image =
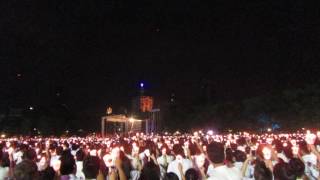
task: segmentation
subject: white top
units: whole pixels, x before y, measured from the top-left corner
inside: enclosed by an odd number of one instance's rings
[[[79,179],[84,180],[85,178],[85,176],[83,172],[82,173],[83,167],[83,161],[76,161],[76,165],[77,169],[76,175]]]
[[[214,166],[210,165],[207,173],[209,176],[208,180],[242,180],[241,173],[236,167],[229,167],[225,166],[225,165],[214,168],[212,167]]]
[[[1,180],[6,178],[9,177],[9,167],[1,167],[0,165],[0,178]]]
[[[158,156],[157,161],[160,166],[160,170],[162,178],[165,174],[166,172],[167,171],[165,167],[169,167],[168,166],[173,160],[174,159],[173,156],[170,155],[163,155],[159,157]],[[165,164],[165,156],[166,156],[167,162],[166,166]]]
[[[168,173],[171,172],[175,173],[179,178],[179,180],[181,180],[182,179],[180,175],[180,173],[178,167],[179,162],[183,163],[182,164],[183,170],[184,175],[185,173],[188,169],[189,169],[193,167],[192,165],[192,161],[188,159],[183,159],[179,161],[177,160],[175,160],[170,163],[169,164],[167,171]]]

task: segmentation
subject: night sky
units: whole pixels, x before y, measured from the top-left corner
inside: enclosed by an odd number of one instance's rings
[[[213,0],[208,4],[200,0],[137,0],[72,1],[60,0],[49,1],[12,0],[0,2],[0,106],[40,106],[59,101],[75,111],[100,111],[110,104],[115,107],[128,106],[133,96],[137,95],[139,82],[145,82],[147,91],[161,101],[169,100],[171,93],[175,94],[178,100],[187,103],[190,98],[202,93],[208,86],[213,101],[231,101],[262,95],[283,89],[298,87],[317,81],[319,76],[320,20],[319,8],[310,1],[294,0],[236,1],[224,0]]]

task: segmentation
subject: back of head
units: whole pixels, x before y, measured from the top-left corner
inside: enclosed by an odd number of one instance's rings
[[[213,142],[209,144],[207,148],[207,153],[210,159],[213,163],[223,163],[223,162],[225,158],[224,147],[222,143],[217,142]]]
[[[184,151],[181,145],[177,144],[176,143],[173,147],[173,151],[175,155],[179,155],[184,156]]]
[[[272,180],[272,173],[270,169],[268,169],[263,161],[256,161],[256,164],[254,170],[254,179],[257,180]]]
[[[295,175],[297,177],[302,177],[304,174],[305,169],[305,165],[302,160],[301,160],[297,158],[292,158],[289,162],[289,169],[290,173]]]
[[[144,166],[141,172],[141,174],[139,180],[156,180],[160,179],[160,170],[158,166],[153,163],[155,162],[151,161],[149,162],[147,162]]]
[[[289,165],[287,163],[283,162],[280,162],[276,164],[273,169],[274,176],[274,180],[294,180],[297,178],[292,174],[290,174],[289,169]]]
[[[74,173],[75,169],[76,166],[74,157],[71,154],[69,150],[65,150],[67,151],[63,151],[61,156],[60,158],[61,162],[60,171],[61,175],[68,175]]]
[[[100,162],[98,157],[94,156],[90,156],[86,157],[83,161],[83,170],[82,170],[86,178],[91,179],[95,179],[98,175],[100,166]]]
[[[35,150],[28,148],[28,149],[24,151],[22,158],[25,160],[36,161],[37,155],[35,151]]]
[[[236,161],[239,162],[244,162],[246,159],[247,158],[245,152],[239,151],[241,150],[236,150],[233,154],[235,158]]]
[[[185,176],[186,180],[200,180],[201,178],[198,172],[199,171],[197,171],[193,168],[191,168],[187,170],[185,174]]]
[[[53,168],[51,167],[47,167],[45,170],[41,171],[40,172],[40,179],[43,180],[54,180],[55,176],[55,172]]]
[[[85,157],[85,155],[82,149],[79,149],[76,153],[76,160],[79,161],[83,161]]]
[[[172,172],[168,172],[170,173],[166,173],[164,177],[164,180],[179,180],[179,177],[174,173]]]
[[[38,179],[38,175],[37,166],[35,163],[35,162],[28,160],[24,160],[16,166],[14,170],[14,178],[17,180],[33,180]]]

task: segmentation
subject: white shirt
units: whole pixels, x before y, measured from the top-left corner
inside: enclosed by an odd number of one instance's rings
[[[228,167],[225,165],[214,168],[211,164],[208,168],[208,172],[207,173],[209,176],[208,180],[242,180],[241,173],[236,167]]]
[[[319,175],[319,171],[317,171],[315,167],[317,163],[317,156],[312,153],[302,156],[302,158],[305,164],[305,173],[308,177],[311,180],[316,180]]]
[[[1,180],[6,178],[9,177],[9,167],[1,167],[0,165],[0,178]]]
[[[160,166],[160,170],[162,178],[165,174],[167,170],[166,169],[165,165],[166,166],[167,166],[173,161],[173,156],[169,155],[166,155],[167,163],[166,165],[165,164],[165,156],[163,155],[159,157],[158,156],[157,161]]]
[[[179,178],[179,180],[181,180],[182,179],[178,168],[179,161],[177,160],[175,160],[170,163],[169,163],[167,171],[168,173],[171,172],[175,173]],[[180,162],[182,163],[183,171],[184,175],[185,173],[188,169],[189,169],[193,167],[192,165],[192,161],[188,159],[182,159]]]
[[[79,179],[83,179],[84,180],[85,178],[85,176],[83,172],[82,173],[83,167],[83,161],[76,161],[76,165],[77,169],[76,175]]]

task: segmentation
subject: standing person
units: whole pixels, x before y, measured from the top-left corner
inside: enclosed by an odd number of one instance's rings
[[[225,156],[224,147],[222,143],[214,142],[213,142],[207,146],[207,152],[209,160],[213,163],[209,166],[207,174],[209,175],[209,176],[208,180],[241,180],[242,176],[240,170],[235,167],[229,167],[224,164]]]
[[[173,147],[173,151],[175,156],[175,160],[170,163],[169,163],[167,171],[168,173],[171,172],[175,173],[179,178],[179,180],[180,180],[184,179],[184,175],[187,170],[193,167],[192,165],[192,161],[184,157],[184,151],[181,145],[179,144],[175,144]]]
[[[168,166],[173,160],[173,156],[169,155],[167,152],[167,147],[163,146],[161,149],[161,156],[157,158],[157,161],[160,167],[161,177],[163,178],[167,171]]]
[[[5,179],[9,177],[10,165],[9,154],[7,153],[0,152],[0,179]]]
[[[60,158],[61,164],[60,168],[61,180],[78,180],[80,179],[75,176],[76,172],[76,165],[74,157],[71,154],[69,150],[64,150]]]

